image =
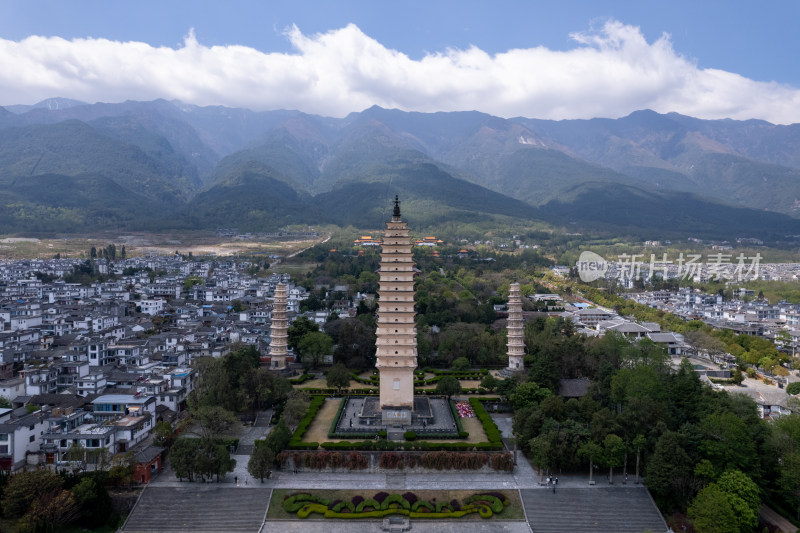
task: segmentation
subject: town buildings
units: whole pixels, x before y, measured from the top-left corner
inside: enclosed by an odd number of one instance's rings
[[[294,285],[288,275],[253,276],[247,273],[250,262],[221,258],[195,260],[177,255],[149,255],[116,261],[67,259],[0,261],[0,395],[13,407],[0,410],[0,469],[17,470],[29,465],[62,462],[70,447],[77,446],[90,452],[125,453],[129,451],[146,460],[138,474],[146,479],[161,466],[148,438],[158,420],[172,420],[184,410],[196,376],[191,363],[200,356],[222,357],[236,342],[256,346],[268,366],[271,362],[273,307],[277,286],[283,286],[287,297],[283,331],[299,313],[301,302],[309,296],[305,288]],[[59,278],[73,272],[74,267],[94,269],[116,275],[109,281],[88,284],[68,283]],[[354,312],[356,303],[349,300],[339,305],[343,313]],[[287,350],[286,363],[293,361],[293,354]],[[98,453],[88,453],[90,462]]]

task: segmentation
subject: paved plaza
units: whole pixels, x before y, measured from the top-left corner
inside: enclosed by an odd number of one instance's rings
[[[236,455],[237,467],[217,483],[206,483],[179,481],[168,467],[146,488],[122,531],[126,533],[148,533],[158,531],[237,531],[303,533],[369,533],[381,531],[382,520],[347,521],[314,519],[299,520],[266,520],[266,514],[273,489],[339,489],[403,491],[408,490],[518,490],[528,519],[516,521],[493,520],[489,521],[468,520],[469,531],[479,533],[527,533],[581,531],[602,531],[635,532],[650,529],[655,533],[666,531],[666,525],[645,488],[634,483],[609,485],[604,482],[590,487],[586,475],[560,475],[556,494],[542,483],[534,469],[521,453],[517,455],[517,464],[513,473],[456,471],[427,472],[397,471],[375,473],[365,472],[305,472],[277,471],[262,483],[251,478],[246,469],[254,441],[265,437],[269,431],[270,412],[262,412],[253,425],[244,429]],[[411,532],[464,532],[465,521],[438,521],[413,519]],[[511,437],[511,415],[493,415],[494,419],[506,440]]]
[[[415,408],[411,424],[402,427],[402,431],[413,431],[422,435],[426,433],[451,433],[457,437],[457,429],[448,400],[441,398],[430,398],[424,397],[415,397]],[[346,433],[364,432],[366,434],[373,434],[384,426],[381,420],[381,415],[378,409],[379,399],[375,397],[359,397],[346,397],[342,399],[345,403],[336,427],[337,432]]]

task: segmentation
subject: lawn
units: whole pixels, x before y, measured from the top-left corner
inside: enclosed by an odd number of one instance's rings
[[[356,496],[368,498],[381,491],[372,489],[366,490],[309,490],[287,489],[274,489],[267,514],[267,519],[297,519],[297,513],[289,513],[283,509],[282,503],[285,496],[297,493],[310,494],[330,500],[351,500]],[[481,491],[455,490],[444,491],[428,490],[397,490],[385,492],[402,494],[406,492],[412,492],[420,499],[430,501],[450,501],[454,499],[461,501],[471,495],[481,493]],[[494,492],[501,492],[510,503],[501,513],[490,518],[487,520],[525,520],[519,493],[515,490],[497,490]],[[478,519],[477,514],[468,515],[463,518],[466,522]],[[308,519],[324,519],[320,514],[312,514]],[[490,490],[482,492],[493,492]]]

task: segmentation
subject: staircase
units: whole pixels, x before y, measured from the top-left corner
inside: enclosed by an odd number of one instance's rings
[[[667,532],[667,525],[645,488],[595,487],[593,488],[559,488],[555,494],[550,489],[528,489],[520,491],[528,520],[533,533],[561,533],[572,532],[576,533],[606,531],[621,533],[642,533],[649,530],[655,533]]]
[[[214,532],[257,532],[261,526],[269,501],[271,489],[251,488],[217,487],[192,483],[184,487],[147,487],[121,530],[126,533],[191,532],[195,533]]]

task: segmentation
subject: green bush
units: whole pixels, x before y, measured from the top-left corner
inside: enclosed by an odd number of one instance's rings
[[[476,494],[469,497],[464,502],[468,504],[476,503],[480,504],[482,503],[490,507],[494,513],[501,513],[504,507],[504,502],[497,497],[489,494]]]
[[[365,500],[356,506],[356,513],[362,513],[365,507],[371,507],[375,510],[381,510],[381,504],[374,499],[370,498]]]
[[[394,503],[400,505],[404,509],[410,509],[410,504],[400,494],[395,493],[388,495],[381,504],[381,509],[384,510],[389,509],[390,505]]]
[[[405,432],[404,433],[404,439],[407,441],[412,441],[416,440],[417,436],[417,434],[413,431],[407,431]]]
[[[330,510],[334,512],[341,512],[342,508],[345,507],[351,512],[355,512],[355,505],[349,501],[343,500],[334,505]]]
[[[461,417],[459,416],[455,401],[451,399],[449,402],[452,415],[454,419],[456,426],[457,431],[460,433],[464,431],[462,426]]]
[[[324,514],[327,512],[327,506],[322,504],[314,503],[307,504],[297,511],[297,516],[304,519],[308,517],[311,513],[315,513]]]
[[[436,509],[434,510],[438,513],[441,513],[443,509],[447,509],[451,512],[453,512],[453,509],[449,502],[443,501],[445,502],[440,502],[436,504]]]
[[[304,442],[297,440],[291,440],[288,445],[288,449],[297,450],[315,450],[319,448],[319,442]]]
[[[412,504],[411,511],[416,512],[422,507],[426,508],[430,512],[435,512],[435,506],[429,502],[424,500],[420,500]]]

